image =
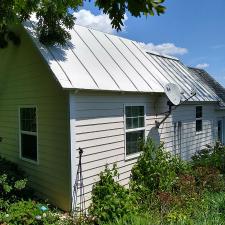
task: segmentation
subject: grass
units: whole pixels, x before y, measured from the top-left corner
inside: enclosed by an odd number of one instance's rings
[[[62,221],[62,213],[54,210],[49,206],[43,211],[41,206],[47,205],[34,201],[35,197],[32,192],[28,197],[27,192],[27,179],[16,165],[0,158],[0,224],[9,225],[23,224],[44,225],[94,225],[98,224],[105,225],[225,225],[225,166],[224,162],[225,156],[225,146],[217,146],[212,149],[198,153],[191,164],[185,162],[164,152],[164,147],[156,148],[149,142],[145,147],[144,152],[132,170],[132,177],[130,189],[126,190],[116,180],[118,173],[116,166],[111,169],[107,167],[100,175],[100,181],[95,184],[92,193],[92,204],[89,208],[89,212],[87,217],[82,215],[75,220],[68,216]]]
[[[197,201],[192,205],[192,209],[186,210],[180,212],[177,210],[167,212],[167,218],[162,221],[160,219],[160,212],[150,212],[140,215],[134,215],[130,217],[125,217],[120,219],[113,223],[103,224],[106,225],[163,225],[204,225],[225,225],[225,192],[218,193],[205,193],[201,201]]]
[[[126,217],[122,218],[114,223],[103,224],[106,225],[146,225],[153,224],[155,225],[160,224],[160,219],[153,215],[149,214],[143,214],[141,215],[134,215],[128,218],[129,217]]]

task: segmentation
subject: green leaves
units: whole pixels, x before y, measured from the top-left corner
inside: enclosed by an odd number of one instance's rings
[[[95,218],[97,224],[101,224],[106,222],[113,221],[117,220],[125,215],[129,215],[135,212],[135,207],[133,203],[133,197],[129,193],[129,191],[119,184],[116,180],[118,176],[118,171],[115,164],[112,170],[110,170],[107,165],[104,171],[100,173],[100,180],[93,186],[92,193],[92,203],[89,209],[89,215]]]
[[[19,225],[69,225],[73,224],[71,218],[60,219],[61,212],[54,210],[45,203],[37,202],[37,197],[33,195],[27,187],[27,180],[24,173],[20,170],[16,164],[11,162],[4,159],[0,157],[0,224]]]
[[[34,201],[29,200],[27,201],[20,200],[20,201],[10,204],[6,211],[4,212],[0,212],[0,223],[4,224],[27,225],[57,225],[61,224],[58,215],[55,215],[49,211],[48,211],[44,213],[38,208],[38,204]]]
[[[70,29],[74,26],[75,20],[74,16],[69,12],[75,11],[82,5],[84,0],[54,0],[56,1],[48,0],[1,0],[0,9],[0,48],[6,48],[10,40],[15,44],[20,44],[19,40],[14,33],[14,38],[10,38],[10,25],[24,21],[30,18],[31,14],[35,14],[38,20],[37,29],[39,38],[42,43],[46,45],[52,45],[57,44],[64,45],[66,41],[71,38],[68,29]],[[105,13],[109,15],[109,17],[112,21],[112,27],[118,30],[121,30],[126,11],[129,11],[132,16],[139,17],[142,15],[148,16],[149,15],[154,16],[155,14],[160,15],[164,13],[166,8],[163,6],[164,0],[114,0],[96,0],[95,5]]]
[[[40,1],[38,9],[36,10],[36,14],[38,21],[38,25],[37,29],[39,36],[40,41],[46,45],[52,45],[56,43],[61,45],[65,44],[66,41],[71,38],[69,32],[65,29],[70,29],[74,26],[75,20],[74,16],[68,11],[69,8],[73,10],[77,10],[77,9],[81,4],[82,6],[82,2],[81,0],[73,1],[69,0],[65,1],[59,1],[61,0],[55,1],[46,0],[44,1]]]
[[[30,191],[27,186],[27,180],[24,175],[23,171],[20,170],[17,166],[17,165],[4,159],[0,157],[0,211],[6,209],[10,203],[20,200],[22,198],[29,198]]]
[[[225,173],[225,146],[218,142],[213,146],[207,145],[205,149],[203,149],[200,151],[196,152],[196,153],[192,158],[192,163],[194,167],[201,166],[214,167],[221,171],[219,172]]]
[[[104,13],[109,15],[109,17],[112,21],[112,27],[116,28],[117,30],[121,30],[121,29],[123,25],[123,21],[126,11],[130,11],[129,12],[132,16],[139,17],[142,15],[148,16],[149,15],[154,16],[155,14],[159,15],[164,13],[166,8],[161,4],[165,1],[163,0],[145,0],[147,1],[139,0],[111,0],[107,1],[103,0],[96,0],[95,5],[99,7],[99,9],[103,10]]]
[[[189,167],[188,164],[177,157],[172,155],[164,149],[163,145],[156,146],[150,138],[146,143],[142,143],[140,147],[143,153],[139,157],[137,162],[132,169],[131,174],[131,180],[130,185],[132,190],[144,207],[144,204],[148,205],[152,200],[152,194],[160,192],[171,192],[178,179],[178,175],[189,171]]]

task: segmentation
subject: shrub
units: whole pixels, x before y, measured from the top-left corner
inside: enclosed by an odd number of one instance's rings
[[[0,212],[0,223],[10,224],[27,225],[31,225],[29,224],[36,225],[59,224],[59,217],[53,214],[49,211],[43,211],[40,206],[34,201],[28,200],[30,201],[19,201],[15,203],[10,204],[9,208],[4,212]]]
[[[157,192],[171,192],[175,185],[178,179],[178,175],[189,172],[190,168],[188,163],[183,161],[179,158],[175,156],[172,156],[169,152],[165,151],[163,145],[156,146],[151,139],[148,139],[146,143],[141,143],[140,148],[142,152],[136,163],[132,169],[131,174],[131,181],[130,183],[131,189],[136,195],[141,204],[145,203],[147,201],[151,202],[152,196]]]
[[[105,170],[100,173],[100,180],[93,186],[92,193],[92,203],[89,209],[89,213],[91,217],[95,220],[97,224],[105,223],[110,221],[114,221],[121,218],[125,215],[132,214],[136,212],[133,202],[133,198],[129,194],[129,190],[126,189],[117,182],[116,183],[115,178],[119,176],[118,171],[114,164],[112,171],[106,166]]]
[[[0,210],[2,210],[6,209],[9,205],[9,204],[13,202],[18,201],[21,199],[28,199],[31,195],[31,191],[27,186],[27,179],[24,172],[18,168],[16,164],[4,159],[0,157]]]
[[[218,142],[213,146],[207,145],[205,149],[198,151],[192,158],[192,163],[194,167],[211,167],[216,168],[221,172],[224,174],[225,174],[225,146]]]
[[[194,167],[193,173],[195,176],[196,181],[199,191],[204,191],[205,189],[210,191],[213,192],[217,192],[224,191],[225,187],[224,178],[223,176],[217,168],[206,166],[199,166],[195,168]]]
[[[196,194],[197,191],[196,180],[194,176],[190,174],[183,174],[179,175],[177,182],[174,189],[177,194],[185,195],[190,197]]]
[[[28,199],[35,199],[32,190],[27,187],[27,179],[25,174],[16,164],[9,161],[0,157],[0,224],[7,225],[26,225],[30,224],[39,225],[52,225],[50,224],[59,225],[72,225],[73,223],[71,218],[64,217],[64,219],[60,219],[61,211],[55,211],[58,213],[53,213],[53,210],[50,210],[39,202],[34,201]]]

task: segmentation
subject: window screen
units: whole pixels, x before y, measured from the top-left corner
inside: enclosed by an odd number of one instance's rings
[[[125,107],[126,129],[126,155],[134,154],[135,153],[139,152],[139,141],[143,140],[145,136],[145,113],[144,106],[127,106]]]
[[[35,161],[37,161],[37,127],[36,108],[34,107],[30,108],[20,108],[20,143],[21,157],[24,158]]]
[[[196,132],[201,132],[203,130],[202,119],[203,114],[202,110],[202,106],[196,106]]]

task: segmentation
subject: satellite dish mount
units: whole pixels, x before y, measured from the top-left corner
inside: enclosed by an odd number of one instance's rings
[[[157,128],[159,128],[162,123],[171,115],[172,111],[176,109],[178,107],[186,102],[194,96],[196,95],[196,93],[195,89],[192,89],[191,94],[190,92],[190,97],[189,97],[182,102],[181,101],[181,95],[182,93],[177,85],[172,83],[169,83],[164,86],[165,95],[166,94],[169,100],[167,103],[168,107],[169,105],[169,110],[163,113],[166,116],[160,122],[156,121],[155,122]]]

